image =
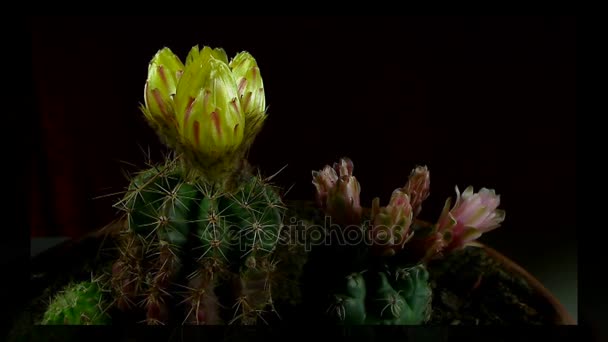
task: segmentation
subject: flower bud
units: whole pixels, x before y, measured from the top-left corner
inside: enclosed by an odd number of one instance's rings
[[[394,190],[389,203],[386,207],[380,207],[379,202],[379,198],[375,198],[372,205],[372,220],[373,224],[371,232],[371,239],[375,250],[381,251],[382,255],[392,255],[401,250],[412,235],[410,229],[413,218],[413,212],[409,197],[401,188]]]
[[[178,130],[183,144],[187,146],[192,150],[197,151],[201,159],[210,163],[224,154],[232,152],[238,148],[243,139],[244,122],[235,81],[231,72],[223,57],[221,50],[213,50],[206,46],[200,53],[193,49],[188,56],[186,68],[178,86],[175,102]]]
[[[145,105],[143,111],[147,120],[159,133],[167,138],[175,139],[176,128],[175,111],[173,103],[173,98],[176,92],[176,88],[184,69],[184,66],[178,57],[168,48],[163,48],[157,52],[149,64],[147,80],[144,89],[144,99]]]
[[[250,53],[246,52],[240,52],[232,59],[229,65],[235,78],[241,100],[242,109],[246,116],[253,114],[260,115],[265,112],[265,97],[263,81],[256,61]]]
[[[427,199],[430,193],[429,191],[430,187],[430,174],[426,166],[419,166],[414,169],[410,173],[408,181],[402,190],[409,195],[411,205],[413,209],[414,213],[414,218],[418,216],[421,210],[422,206],[422,202]]]
[[[246,52],[239,52],[231,61],[229,65],[235,78],[240,98],[242,111],[245,118],[245,140],[248,145],[260,131],[266,118],[266,104],[264,86],[260,71],[256,61],[250,53]]]
[[[188,164],[191,171],[228,187],[234,185],[230,176],[237,172],[250,145],[261,127],[265,117],[265,102],[263,84],[256,62],[250,54],[243,52],[239,54],[229,63],[226,52],[220,48],[202,47],[194,46],[187,55],[185,65],[167,48],[160,50],[150,62],[148,77],[145,88],[145,104],[142,108],[148,120],[165,143],[176,150]]]
[[[335,163],[333,168],[326,165],[322,171],[313,171],[313,184],[315,185],[318,204],[324,209],[325,213],[339,224],[347,225],[350,224],[359,224],[361,219],[362,209],[360,205],[360,185],[353,175],[353,164],[351,160],[347,158],[342,158],[339,163]]]
[[[228,64],[227,53],[221,48],[212,48],[208,46],[204,46],[201,50],[197,45],[192,47],[188,54],[186,58],[186,66],[194,62],[199,63],[206,63],[210,57],[220,60],[227,64]]]
[[[330,190],[331,192],[336,185],[337,180],[338,182],[338,177],[334,169],[329,166],[325,166],[321,171],[312,171],[313,179],[313,184],[315,185],[317,202],[320,207],[325,208],[327,205],[327,200]]]

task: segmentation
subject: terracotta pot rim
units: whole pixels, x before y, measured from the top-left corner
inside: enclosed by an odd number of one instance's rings
[[[538,293],[549,302],[557,314],[557,321],[554,323],[561,325],[577,325],[577,323],[559,300],[555,297],[553,293],[546,288],[537,278],[532,275],[525,269],[498,251],[491,247],[481,243],[478,243],[479,247],[484,249],[489,256],[499,261],[507,270],[520,276]]]

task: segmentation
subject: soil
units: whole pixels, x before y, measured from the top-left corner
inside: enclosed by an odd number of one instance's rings
[[[429,325],[551,325],[556,323],[556,313],[551,304],[524,279],[511,273],[506,272],[504,267],[497,259],[490,257],[484,248],[470,247],[429,265],[429,271],[434,292],[433,305],[433,312]]]

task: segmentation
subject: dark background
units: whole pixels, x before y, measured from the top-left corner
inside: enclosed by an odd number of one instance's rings
[[[525,267],[556,293],[576,318],[575,124],[575,19],[565,17],[218,17],[30,17],[35,105],[35,132],[41,140],[31,158],[30,223],[32,236],[81,236],[108,223],[116,214],[112,206],[118,197],[97,197],[121,191],[128,184],[122,170],[135,170],[145,159],[143,151],[149,148],[157,161],[163,149],[153,131],[147,126],[139,110],[149,60],[157,50],[167,45],[183,59],[194,44],[225,48],[229,56],[246,49],[257,58],[265,84],[269,118],[253,146],[249,160],[269,175],[288,165],[274,181],[287,188],[293,185],[288,199],[312,199],[311,171],[348,155],[355,163],[355,175],[362,185],[362,202],[368,207],[377,195],[385,205],[393,189],[404,185],[410,170],[418,164],[430,166],[432,191],[421,216],[435,221],[447,197],[455,195],[454,186],[493,187],[500,195],[507,215],[502,227],[480,238]]]

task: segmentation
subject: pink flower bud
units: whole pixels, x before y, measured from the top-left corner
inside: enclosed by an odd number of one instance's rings
[[[411,236],[410,228],[413,220],[413,212],[409,197],[402,189],[396,189],[392,195],[389,204],[385,207],[380,207],[378,198],[374,199],[372,207],[372,219],[373,225],[371,233],[371,239],[375,250],[384,255],[392,255],[403,249],[404,246]]]
[[[414,217],[417,217],[421,210],[422,206],[422,202],[427,199],[430,193],[430,174],[428,168],[425,166],[419,166],[414,169],[410,173],[408,181],[402,190],[409,195],[410,200],[414,213]]]
[[[342,158],[339,162],[334,164],[333,168],[329,166],[325,166],[321,171],[312,171],[313,183],[316,189],[316,196],[318,203],[324,210],[336,223],[345,225],[352,224],[359,224],[361,220],[361,215],[362,209],[360,205],[360,185],[353,175],[353,164],[351,160],[347,158]]]
[[[327,198],[330,192],[336,185],[338,177],[334,169],[329,166],[325,166],[323,170],[319,171],[312,171],[313,179],[313,183],[316,188],[316,195],[319,206],[326,207]]]

